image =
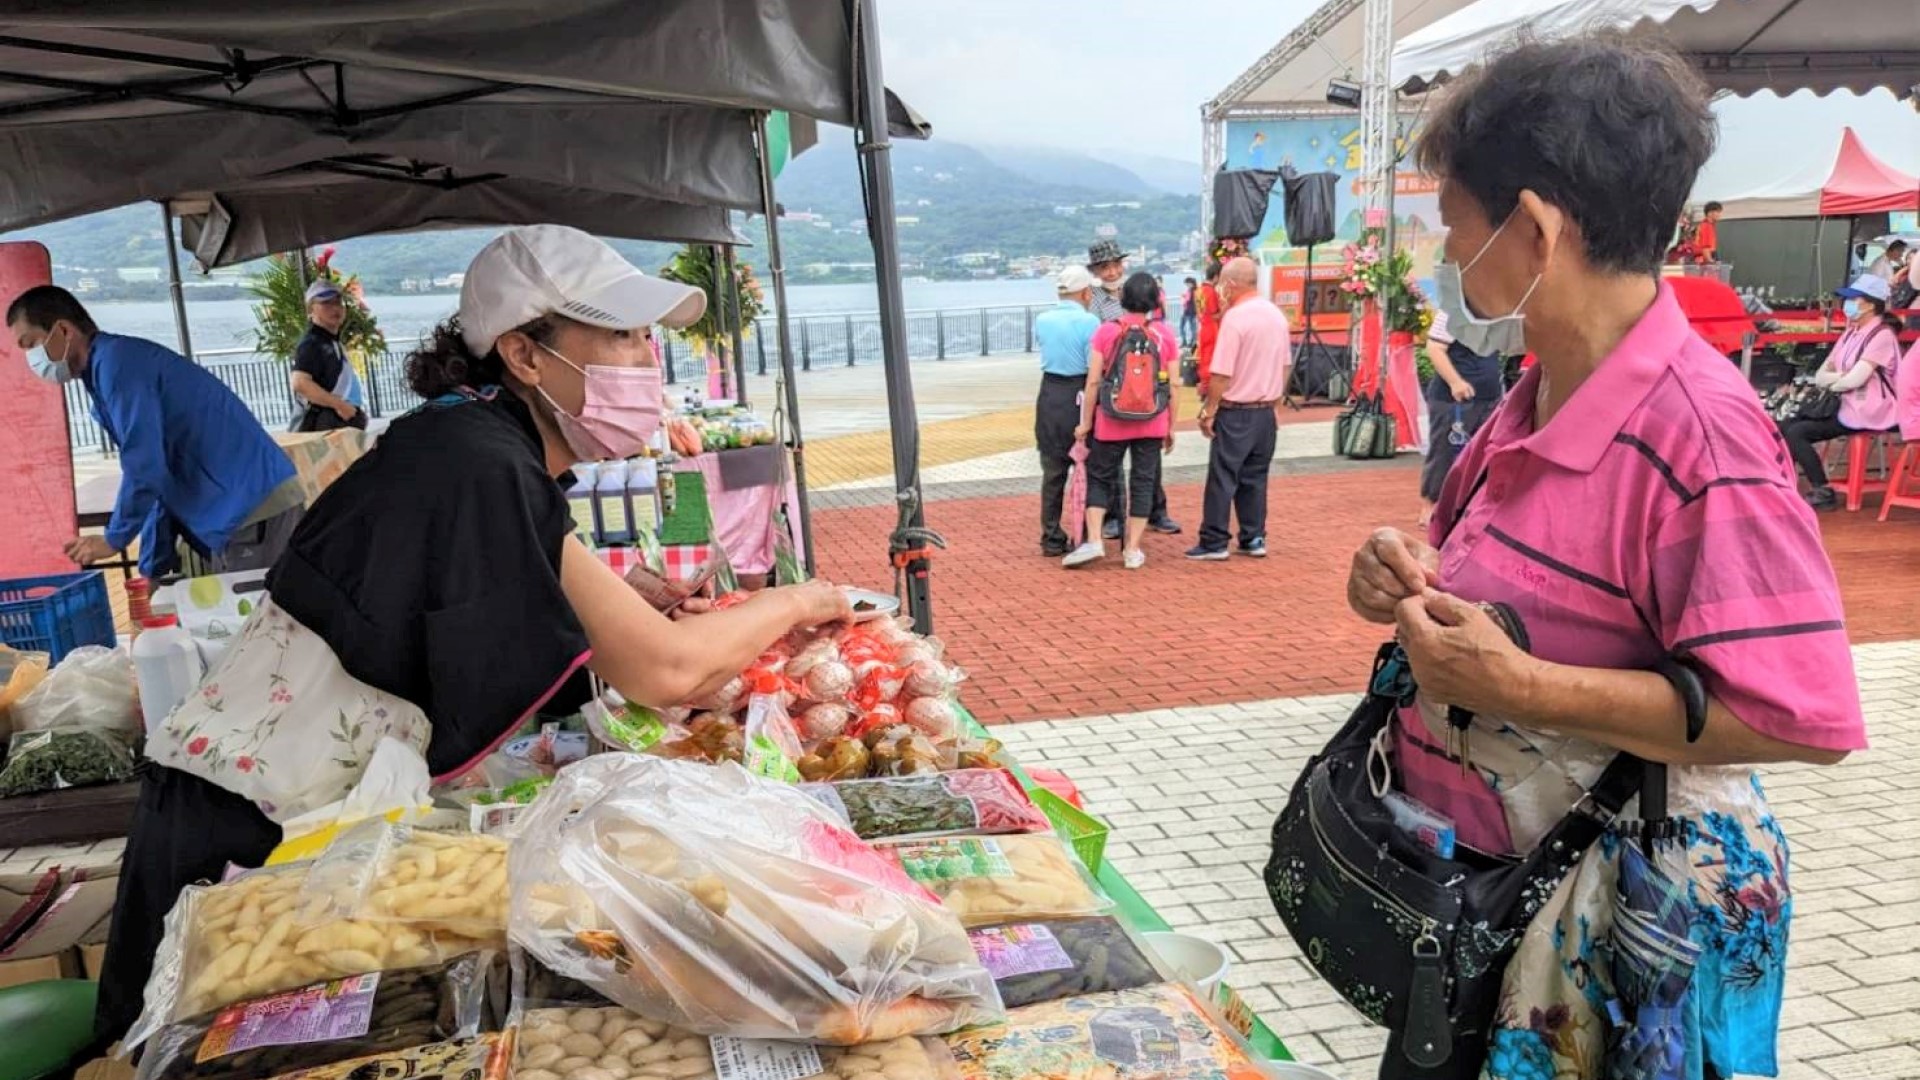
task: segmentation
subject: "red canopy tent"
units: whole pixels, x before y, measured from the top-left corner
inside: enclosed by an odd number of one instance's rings
[[[1872,213],[1920,210],[1920,180],[1886,164],[1867,150],[1852,129],[1844,130],[1839,152],[1832,173],[1820,191],[1819,212],[1821,216],[1852,216]]]

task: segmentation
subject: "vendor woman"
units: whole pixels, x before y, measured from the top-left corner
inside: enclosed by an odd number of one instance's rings
[[[558,477],[578,462],[629,457],[642,449],[661,419],[658,381],[639,370],[657,366],[650,326],[687,326],[705,312],[704,294],[695,289],[645,276],[602,242],[576,229],[545,225],[511,229],[482,249],[466,272],[458,314],[408,359],[407,378],[427,403],[395,423],[311,508],[267,581],[272,602],[330,646],[349,675],[420,707],[432,725],[426,760],[441,781],[473,767],[583,665],[633,701],[667,707],[715,690],[790,630],[850,617],[845,593],[823,582],[764,591],[742,605],[675,623],[655,611],[578,540]],[[282,834],[254,803],[195,775],[156,766],[144,782],[124,860],[99,998],[98,1035],[117,1039],[135,1018],[167,915],[184,885],[219,878],[229,865],[260,866]]]

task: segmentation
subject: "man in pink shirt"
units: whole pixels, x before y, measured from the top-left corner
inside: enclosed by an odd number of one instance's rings
[[[1238,516],[1240,553],[1254,557],[1265,557],[1266,489],[1276,440],[1277,420],[1275,408],[1284,394],[1290,355],[1289,325],[1284,314],[1258,291],[1258,268],[1251,258],[1241,257],[1229,261],[1221,272],[1218,289],[1226,307],[1211,365],[1207,396],[1199,418],[1200,432],[1213,441],[1198,544],[1186,553],[1188,560],[1217,561],[1228,559],[1229,515]]]

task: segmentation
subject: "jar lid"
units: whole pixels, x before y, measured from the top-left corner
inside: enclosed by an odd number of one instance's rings
[[[159,629],[178,625],[177,617],[172,614],[163,614],[147,617],[141,621],[142,627],[146,629]]]

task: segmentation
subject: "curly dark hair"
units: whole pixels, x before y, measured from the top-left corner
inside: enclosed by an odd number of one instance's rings
[[[1120,300],[1123,311],[1138,314],[1152,314],[1159,308],[1161,300],[1161,287],[1159,281],[1150,273],[1139,271],[1128,277],[1122,287]]]
[[[476,357],[463,339],[458,314],[437,325],[427,340],[406,356],[405,375],[410,388],[422,398],[430,400],[463,387],[473,389],[504,382],[505,366],[496,347],[482,357]],[[557,328],[551,316],[542,316],[515,329],[542,345],[551,344]]]
[[[1602,271],[1650,273],[1658,268],[1697,174],[1713,152],[1718,130],[1706,86],[1681,58],[1669,49],[1614,33],[1600,33],[1545,43],[1524,37],[1452,85],[1418,142],[1418,161],[1424,172],[1459,185],[1496,224],[1507,219],[1525,189],[1565,212],[1578,227],[1589,264]]]

